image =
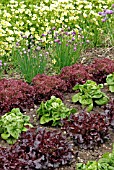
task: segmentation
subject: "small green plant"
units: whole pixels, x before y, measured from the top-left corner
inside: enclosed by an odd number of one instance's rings
[[[114,92],[114,71],[113,73],[108,75],[106,79],[106,83],[108,84],[109,88],[110,91],[113,92]]]
[[[70,116],[71,113],[75,113],[77,111],[74,109],[70,109],[65,106],[61,99],[54,97],[56,96],[51,96],[51,99],[44,103],[45,102],[42,102],[38,110],[37,109],[37,113],[40,118],[40,124],[52,123],[52,126],[61,125],[60,120]]]
[[[64,28],[64,27],[57,33],[52,33],[55,35],[52,35],[53,39],[52,44],[50,50],[51,48],[50,54],[52,61],[52,66],[57,73],[59,73],[63,67],[72,65],[73,64],[77,62],[80,57],[80,54],[81,52],[85,47],[88,43],[86,43],[90,41],[86,41],[84,36],[82,35],[81,28],[79,28],[79,33],[78,33],[74,30],[70,31],[69,29],[71,28]]]
[[[26,82],[31,83],[32,79],[39,73],[41,74],[45,72],[47,61],[47,57],[48,53],[43,51],[40,46],[38,46],[34,45],[33,38],[32,36],[31,39],[25,36],[23,36],[23,40],[20,40],[22,41],[16,43],[16,46],[18,47],[13,48],[12,53],[12,59],[14,63],[14,64],[19,72],[21,72],[22,75],[26,81]]]
[[[103,88],[103,84],[101,84],[97,85],[97,83],[91,80],[87,80],[85,84],[81,85],[78,84],[74,86],[73,90],[77,90],[81,91],[79,92],[72,97],[72,102],[80,102],[84,108],[85,107],[87,106],[87,111],[90,112],[93,108],[94,103],[96,103],[98,105],[103,105],[107,103],[109,99],[106,95],[106,94],[101,91],[100,89]]]
[[[1,138],[5,140],[10,144],[14,144],[19,137],[19,135],[20,135],[22,131],[27,131],[27,128],[24,126],[28,126],[33,127],[29,122],[30,118],[29,116],[24,115],[20,112],[19,108],[15,108],[11,110],[12,111],[5,114],[6,115],[1,116],[0,121],[0,130]]]
[[[87,164],[79,163],[77,163],[76,168],[76,170],[114,170],[114,145],[113,143],[113,148],[112,153],[107,152],[104,154],[103,154],[102,158],[97,161],[99,162],[95,161],[88,161]]]

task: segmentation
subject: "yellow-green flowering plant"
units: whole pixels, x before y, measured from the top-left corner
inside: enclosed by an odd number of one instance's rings
[[[101,1],[102,0],[92,1],[91,0],[87,1],[71,0],[66,1],[46,0],[38,1],[24,0],[26,1],[14,0],[10,0],[5,2],[3,1],[4,0],[0,1],[0,19],[1,17],[0,24],[0,56],[7,55],[11,56],[10,55],[12,47],[13,46],[15,45],[15,42],[20,40],[20,33],[25,33],[28,37],[31,33],[35,38],[36,43],[37,42],[40,36],[45,32],[47,33],[52,27],[61,28],[63,24],[72,28],[75,28],[77,24],[77,26],[82,27],[82,31],[87,40],[88,39],[90,40],[92,45],[97,46],[100,42],[101,40],[99,34],[103,32],[104,26],[102,26],[98,12],[110,7],[111,1],[105,1],[107,0]]]

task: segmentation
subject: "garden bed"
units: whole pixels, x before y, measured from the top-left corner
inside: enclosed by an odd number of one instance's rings
[[[110,136],[110,140],[102,144],[98,147],[96,147],[93,149],[85,149],[87,150],[82,149],[77,146],[73,146],[74,157],[72,161],[71,165],[62,166],[59,168],[55,168],[55,170],[76,170],[76,163],[80,162],[87,163],[87,161],[92,160],[97,160],[106,152],[111,152],[112,150],[112,146],[114,142],[114,130],[110,128],[109,132]],[[113,49],[105,49],[105,50],[101,48],[102,49],[95,49],[85,52],[84,57],[85,55],[85,60],[83,60],[83,55],[82,58],[81,62],[83,61],[85,65],[88,65],[93,62],[92,61],[93,56],[96,57],[105,58],[105,55],[103,54],[107,53],[108,58],[114,59],[113,58],[114,53]],[[27,108],[25,114],[29,116],[30,116],[30,120],[31,124],[33,124],[34,127],[44,127],[50,131],[57,130],[60,132],[61,132],[61,128],[59,127],[55,127],[55,128],[48,125],[49,126],[44,126],[40,125],[36,111],[38,109],[39,105],[35,105],[35,107],[36,108],[28,110]],[[80,104],[76,104],[71,101],[72,97],[75,93],[73,92],[71,93],[64,93],[63,102],[67,107],[72,108],[76,108],[78,112],[82,112],[82,107]],[[109,91],[107,86],[103,86],[105,87],[101,90],[111,99],[114,99],[114,94],[110,92]],[[91,114],[94,113],[101,113],[101,115],[104,111],[103,108],[99,106],[95,106],[93,110],[92,109]],[[8,148],[12,146],[10,145],[8,145],[5,141],[0,139],[0,146],[2,147],[6,147]],[[106,51],[103,53],[101,52]],[[7,75],[4,76],[7,77]],[[70,140],[72,141],[71,138]]]

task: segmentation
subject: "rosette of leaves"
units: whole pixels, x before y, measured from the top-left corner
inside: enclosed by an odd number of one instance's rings
[[[54,95],[57,97],[58,97],[62,99],[63,97],[63,92],[66,92],[67,91],[67,87],[65,81],[56,76],[50,76],[43,74],[39,74],[35,76],[32,81],[35,91],[35,103],[41,103],[42,100],[45,101],[49,99],[50,99],[51,96]]]
[[[76,112],[76,110],[74,109],[70,109],[65,106],[61,99],[54,97],[56,96],[51,96],[51,99],[45,102],[46,103],[42,102],[40,105],[39,110],[38,108],[37,113],[40,119],[40,124],[52,123],[50,124],[53,126],[61,125],[60,120],[70,116],[70,114]]]
[[[103,156],[97,161],[88,161],[87,164],[79,163],[76,164],[76,169],[79,170],[104,170],[102,169],[106,170],[104,169],[109,170],[113,170],[114,168],[114,145],[113,143],[113,148],[112,153],[107,152],[103,154]]]
[[[1,116],[0,121],[0,130],[1,138],[5,140],[10,144],[14,144],[17,140],[19,137],[21,133],[21,132],[29,130],[24,126],[28,126],[33,127],[30,123],[29,120],[30,122],[30,117],[22,114],[19,109],[20,108],[15,108],[11,110],[12,111],[5,114],[6,115]]]
[[[88,73],[92,74],[93,76],[92,75],[92,80],[98,83],[106,83],[106,79],[107,75],[108,75],[114,72],[114,60],[113,60],[106,58],[103,59],[95,58],[92,64],[89,66],[87,68]]]
[[[34,107],[34,99],[35,95],[34,91],[34,87],[31,86],[25,82],[21,81],[23,80],[7,79],[9,80],[5,79],[1,79],[0,82],[0,115],[2,115],[10,111],[12,110],[10,109],[16,108],[20,108],[21,112],[23,112],[26,110],[24,109],[29,109]]]
[[[87,69],[86,71],[86,66],[85,66],[81,64],[75,64],[71,66],[67,66],[63,68],[62,69],[60,75],[57,76],[59,77],[66,82],[68,89],[66,90],[71,92],[73,87],[76,85],[74,84],[84,84],[88,79],[92,79],[92,75],[88,73]]]
[[[28,131],[21,134],[20,140],[10,148],[9,149],[0,147],[0,167],[3,169],[12,170],[16,169],[17,170],[29,169],[34,170],[53,169],[58,167],[62,165],[69,164],[71,163],[73,158],[72,143],[68,141],[66,136],[56,130],[52,131],[48,131],[44,128],[39,128],[37,129],[33,128],[28,130]]]
[[[109,140],[109,134],[108,130],[109,124],[106,120],[106,118],[105,116],[100,114],[101,113],[92,113],[82,112],[82,113],[70,115],[70,116],[69,120],[68,118],[62,120],[62,130],[66,131],[69,137],[69,134],[72,139],[73,139],[75,145],[81,147],[79,148],[90,149],[94,149],[95,146],[100,146],[100,144],[104,143],[108,138]]]
[[[106,83],[108,84],[109,88],[110,91],[113,92],[114,92],[114,71],[113,73],[108,75],[106,79]]]
[[[81,85],[78,84],[74,86],[73,90],[79,90],[79,92],[72,97],[72,102],[76,103],[77,102],[81,103],[83,107],[86,107],[87,105],[87,111],[90,112],[93,108],[94,104],[101,105],[107,104],[109,100],[108,96],[99,89],[103,88],[103,84],[101,84],[97,85],[97,83],[91,80],[87,80],[85,84]]]

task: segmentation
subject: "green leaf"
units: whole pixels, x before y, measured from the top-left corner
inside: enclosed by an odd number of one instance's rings
[[[110,85],[114,85],[114,73],[110,74],[109,74],[106,79],[107,84]]]
[[[23,127],[22,131],[25,132],[28,130],[27,128]]]
[[[1,135],[2,139],[7,140],[10,136],[10,134],[2,133]]]
[[[91,97],[94,98],[101,98],[102,97],[102,93],[97,93],[99,94],[95,94]]]
[[[86,98],[86,96],[81,96],[79,100],[79,102],[83,105],[88,105],[92,103],[92,99],[90,98]]]
[[[109,99],[107,97],[103,97],[97,100],[95,100],[95,103],[99,105],[103,105],[108,103]]]
[[[13,138],[10,138],[6,140],[8,144],[14,144],[17,140]]]
[[[79,170],[86,170],[85,167],[86,169],[86,165],[82,163],[77,163],[76,165],[76,169]]]
[[[86,166],[87,170],[97,170],[97,162],[95,161],[88,161]]]
[[[79,101],[80,93],[78,93],[73,96],[72,97],[72,102],[76,102],[75,103]]]
[[[23,115],[23,118],[25,122],[29,122],[30,121],[30,117],[25,115]]]
[[[15,130],[10,131],[11,136],[15,138],[16,139],[18,139],[21,132],[21,130],[17,129],[13,129]]]
[[[72,114],[77,112],[77,109],[73,108],[69,111],[72,113]]]
[[[74,90],[78,90],[80,85],[78,84],[74,86],[73,89]]]
[[[90,112],[93,108],[93,101],[89,106],[88,104],[87,111],[88,112]]]
[[[33,127],[33,125],[29,123],[24,123],[24,127],[25,126]]]
[[[113,86],[109,86],[109,90],[112,92],[114,92],[114,84]]]
[[[44,124],[49,122],[54,119],[52,117],[48,117],[44,115],[40,118],[40,124]]]

